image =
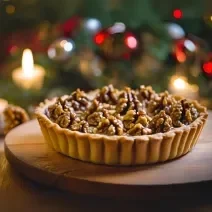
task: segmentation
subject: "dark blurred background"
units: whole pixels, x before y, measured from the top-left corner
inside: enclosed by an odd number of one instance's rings
[[[151,85],[158,92],[168,90],[173,93],[179,93],[187,97],[197,99],[210,108],[212,103],[212,1],[186,0],[74,0],[0,0],[0,97],[28,109],[36,105],[45,98],[49,98],[71,92],[78,87],[87,90],[94,89],[110,83],[119,88],[126,86],[137,87],[142,84]],[[34,63],[40,65],[29,75],[20,71],[24,69],[22,62],[23,53],[24,49],[30,49],[33,54]],[[31,63],[28,56],[23,63]],[[36,74],[37,69],[42,69],[42,74]]]

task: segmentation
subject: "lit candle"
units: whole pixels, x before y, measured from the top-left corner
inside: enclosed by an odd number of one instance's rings
[[[6,107],[7,107],[8,103],[6,100],[2,99],[0,99],[0,134],[4,133],[3,132],[4,126],[4,119],[3,112]]]
[[[186,78],[184,77],[173,76],[170,81],[169,88],[170,93],[175,94],[173,95],[178,95],[182,96],[186,98],[194,99],[198,99],[199,95],[199,89],[197,85],[192,85],[188,83]]]
[[[20,67],[14,70],[12,74],[13,81],[15,82],[17,86],[21,87],[24,89],[40,89],[43,85],[44,78],[45,74],[45,72],[44,68],[38,65],[35,65],[34,62],[32,53],[30,49],[25,49],[23,53],[22,60],[22,67]]]

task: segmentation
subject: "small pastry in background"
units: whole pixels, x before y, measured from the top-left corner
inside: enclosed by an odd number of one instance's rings
[[[3,135],[4,133],[4,117],[3,112],[8,105],[8,104],[7,100],[3,99],[0,98],[0,135]]]
[[[22,108],[18,106],[12,105],[8,105],[4,111],[3,113],[4,117],[4,134],[7,134],[9,131],[25,122],[29,121],[29,117],[26,111]]]

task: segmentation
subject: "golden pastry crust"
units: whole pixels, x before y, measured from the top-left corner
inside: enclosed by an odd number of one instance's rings
[[[74,129],[61,128],[58,124],[51,120],[49,118],[46,114],[47,109],[57,101],[57,97],[51,100],[45,100],[36,110],[36,115],[40,125],[43,134],[49,145],[57,151],[76,159],[78,159],[99,164],[118,165],[135,165],[162,162],[182,156],[191,150],[196,143],[208,116],[206,108],[202,106],[196,101],[186,100],[183,112],[186,114],[186,119],[192,121],[187,125],[183,124],[176,128],[171,128],[167,133],[170,123],[170,119],[171,115],[177,123],[181,113],[178,111],[182,110],[176,106],[174,110],[170,111],[170,115],[167,115],[162,109],[158,116],[153,116],[152,128],[147,128],[146,124],[150,118],[144,114],[140,113],[140,121],[129,128],[128,135],[123,135],[121,131],[123,129],[120,123],[117,123],[115,118],[103,120],[95,127],[96,133],[86,122],[78,127],[76,122],[75,124],[76,129],[82,127],[82,132],[72,130]],[[114,104],[118,102],[118,99],[108,97],[109,93],[108,91],[104,93],[105,96],[104,101],[110,101]],[[128,110],[128,114],[124,121],[129,121],[128,123],[130,126],[130,117],[133,116],[133,110]],[[168,110],[169,102],[164,97],[162,106]],[[88,120],[96,125],[98,121],[95,117],[96,113]],[[184,99],[182,97],[172,96],[177,102]],[[98,130],[107,130],[107,135],[98,133]],[[68,121],[65,117],[61,121],[66,127]],[[198,111],[198,116],[193,120],[192,116],[196,116],[193,107]],[[155,135],[148,131],[149,129],[154,131]],[[69,96],[64,96],[60,99],[65,99]],[[192,107],[188,107],[186,104],[192,104]],[[93,106],[93,111],[95,111],[95,102]],[[158,133],[158,128],[163,129]]]

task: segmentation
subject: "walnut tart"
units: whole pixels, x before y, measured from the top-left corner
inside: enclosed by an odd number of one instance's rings
[[[166,161],[180,157],[192,150],[196,143],[207,119],[207,110],[196,101],[183,98],[179,96],[173,96],[166,91],[161,93],[157,93],[149,86],[141,86],[137,89],[133,89],[126,87],[121,90],[116,89],[111,84],[100,89],[87,93],[78,89],[71,94],[49,100],[45,100],[36,110],[36,115],[44,137],[49,146],[56,151],[73,158],[98,164],[117,165],[130,165],[149,164]]]

